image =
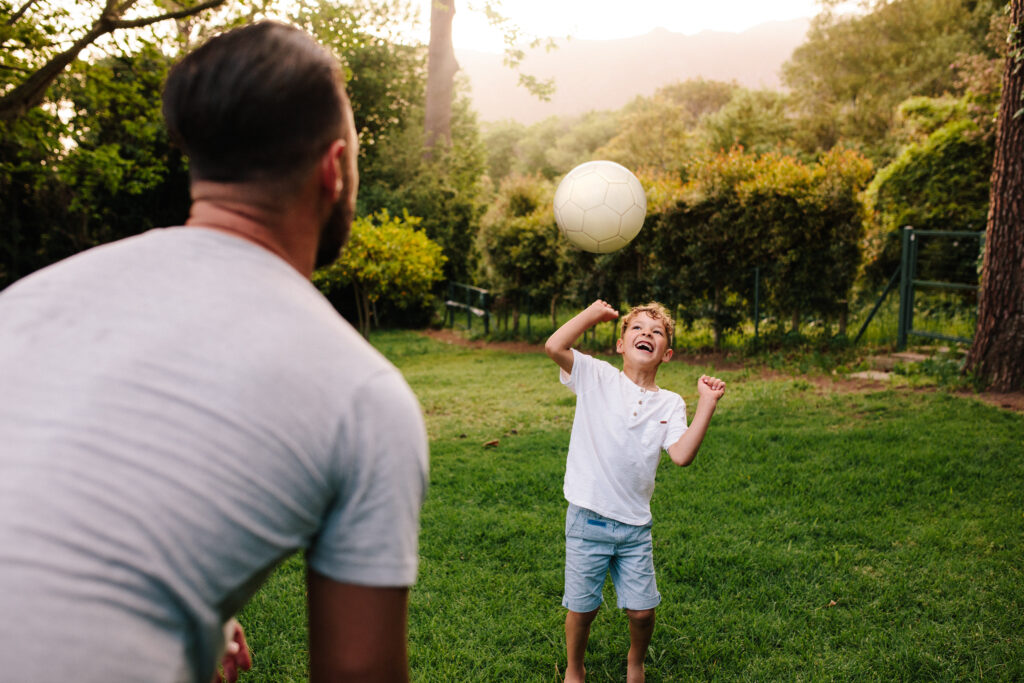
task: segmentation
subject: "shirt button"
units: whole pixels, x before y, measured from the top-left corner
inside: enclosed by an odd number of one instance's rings
[[[637,412],[635,412],[634,411],[633,416],[637,416]]]

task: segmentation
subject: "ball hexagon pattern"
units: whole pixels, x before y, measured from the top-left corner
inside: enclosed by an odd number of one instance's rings
[[[633,173],[613,161],[600,160],[583,163],[571,170],[562,180],[556,190],[553,205],[556,222],[563,235],[571,242],[583,250],[594,253],[610,253],[628,244],[640,231],[646,215],[646,196],[642,186]]]

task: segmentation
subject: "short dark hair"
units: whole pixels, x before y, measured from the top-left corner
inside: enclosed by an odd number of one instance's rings
[[[192,179],[222,182],[287,182],[311,166],[335,139],[346,139],[344,108],[348,106],[340,67],[336,59],[304,31],[282,23],[265,21],[244,26],[214,37],[181,60],[169,73],[163,92],[163,114],[171,137],[189,158]]]

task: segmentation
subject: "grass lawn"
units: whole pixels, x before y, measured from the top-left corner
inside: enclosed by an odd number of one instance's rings
[[[803,379],[765,380],[746,371],[718,373],[730,384],[697,460],[688,468],[676,468],[664,457],[653,499],[655,560],[663,600],[647,663],[648,681],[1001,680],[1024,680],[1024,417],[941,392],[826,393]],[[564,502],[560,489],[575,399],[557,380],[557,368],[542,354],[516,354],[446,345],[409,332],[379,333],[371,341],[401,368],[423,405],[431,441],[431,486],[422,516],[420,580],[410,594],[410,670],[415,681],[558,681],[564,668],[562,589]],[[242,614],[256,662],[243,681],[305,681],[304,574],[301,557],[291,558],[275,573]],[[624,681],[628,632],[608,582],[603,610],[594,624],[587,659],[589,681]],[[658,383],[683,395],[693,415],[696,377],[712,370],[674,362],[662,367]]]

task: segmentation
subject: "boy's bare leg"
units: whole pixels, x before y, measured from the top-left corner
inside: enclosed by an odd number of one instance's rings
[[[584,658],[590,631],[590,627],[600,608],[582,614],[571,610],[567,611],[565,627],[567,654],[567,663],[565,679],[565,683],[580,683],[585,681],[585,673]]]
[[[630,649],[628,654],[627,683],[644,683],[645,677],[644,662],[655,624],[655,609],[641,610],[627,610],[630,633]]]

